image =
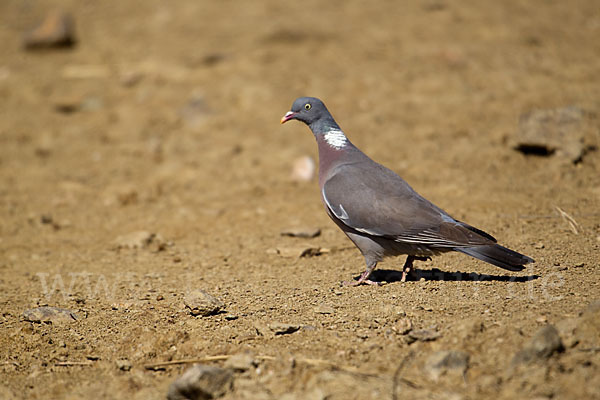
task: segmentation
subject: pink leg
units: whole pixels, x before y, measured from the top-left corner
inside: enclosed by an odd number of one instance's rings
[[[345,286],[357,286],[363,284],[365,284],[379,286],[381,285],[381,283],[369,280],[368,278],[377,265],[377,263],[376,262],[369,265],[367,265],[367,269],[363,272],[357,281],[344,281],[343,284]]]
[[[406,282],[407,277],[409,276],[412,270],[413,262],[414,260],[425,261],[430,260],[430,257],[426,257],[414,256],[408,255],[405,263],[403,269],[401,280],[401,282]]]

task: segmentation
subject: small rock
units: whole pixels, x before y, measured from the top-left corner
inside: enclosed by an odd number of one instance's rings
[[[46,225],[50,225],[54,230],[58,230],[61,229],[61,224],[54,220],[52,216],[51,215],[43,214],[45,215],[41,215],[40,220],[41,223]]]
[[[291,324],[275,322],[268,325],[269,329],[276,335],[280,335],[289,334],[293,333],[297,331],[301,328],[301,326],[297,324]]]
[[[285,247],[281,247],[277,248],[277,251],[280,256],[288,258],[297,258],[317,256],[322,254],[327,251],[325,251],[319,247],[307,246],[301,245],[303,246]]]
[[[118,369],[123,371],[127,371],[131,370],[132,366],[132,364],[129,360],[125,359],[121,359],[123,360],[116,360],[116,365]]]
[[[70,96],[58,98],[53,100],[53,106],[55,111],[64,114],[70,114],[78,111],[81,107],[82,101],[80,97],[76,96]]]
[[[78,320],[78,316],[71,310],[54,307],[39,307],[24,311],[23,315],[26,321],[38,323],[42,322],[56,324],[67,322],[72,322]]]
[[[279,250],[276,248],[269,248],[264,252],[269,255],[277,255],[279,254]]]
[[[46,48],[71,47],[75,44],[74,22],[72,16],[68,13],[59,10],[55,10],[48,13],[40,24],[30,31],[24,37],[23,42],[25,49],[32,50]]]
[[[512,365],[526,364],[547,359],[554,353],[563,349],[563,345],[557,329],[551,325],[546,325],[546,326],[537,331],[531,340],[525,345],[523,349],[516,353],[512,361]]]
[[[190,368],[170,385],[167,395],[167,400],[201,400],[217,398],[222,396],[232,388],[233,382],[233,374],[231,370],[205,365],[195,365]]]
[[[314,308],[314,312],[318,314],[334,314],[335,311],[333,307],[326,305],[320,305]]]
[[[302,182],[306,182],[312,180],[315,174],[316,166],[314,160],[309,156],[303,156],[294,160],[292,168],[291,177],[292,180]]]
[[[270,337],[274,336],[274,334],[268,326],[260,322],[254,322],[254,324],[253,325],[256,331],[257,335],[266,337]]]
[[[424,367],[425,372],[434,380],[437,381],[443,374],[454,372],[459,373],[462,377],[468,368],[469,358],[469,354],[462,351],[445,350],[441,351],[438,351],[429,356],[426,361]]]
[[[244,372],[256,366],[257,364],[252,354],[246,353],[233,354],[225,363],[223,367],[229,368],[235,371]]]
[[[544,243],[540,242],[539,242],[534,245],[535,250],[536,249],[544,249],[545,247]]]
[[[520,118],[518,135],[515,148],[525,154],[550,155],[555,153],[574,162],[580,161],[585,152],[584,138],[586,131],[594,129],[593,123],[587,112],[577,107],[567,107],[556,109],[536,110],[523,114]]]
[[[215,297],[202,290],[194,290],[184,295],[184,303],[186,307],[190,309],[190,313],[194,316],[207,316],[216,314],[225,307],[224,303]]]
[[[298,227],[294,228],[290,228],[282,230],[280,234],[283,236],[297,237],[302,238],[313,238],[319,236],[321,232],[320,228]]]
[[[401,335],[405,335],[409,333],[412,329],[412,323],[410,319],[406,317],[398,319],[396,322],[393,328],[394,331]]]
[[[568,318],[560,321],[556,324],[557,331],[565,348],[571,348],[577,345],[579,341],[577,337],[577,328],[581,320],[578,318]]]
[[[411,330],[408,334],[409,338],[414,340],[421,341],[431,341],[435,340],[441,336],[441,334],[435,330],[431,329],[423,329],[419,330]]]
[[[154,251],[160,251],[166,248],[167,244],[160,234],[157,234],[146,231],[137,231],[124,235],[119,236],[114,240],[113,248],[117,250],[122,249],[139,249],[151,247]]]

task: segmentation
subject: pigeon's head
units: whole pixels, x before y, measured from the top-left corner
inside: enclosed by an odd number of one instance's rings
[[[322,101],[313,97],[302,97],[295,100],[291,108],[291,110],[284,115],[281,120],[282,124],[290,120],[299,120],[310,126],[314,133],[316,129],[324,127],[330,128],[338,126]]]

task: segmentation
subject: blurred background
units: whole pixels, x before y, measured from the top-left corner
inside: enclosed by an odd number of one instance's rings
[[[115,359],[129,359],[134,367],[152,361],[247,350],[270,355],[288,352],[376,370],[390,378],[408,345],[390,349],[387,336],[373,328],[372,315],[388,315],[390,304],[422,302],[422,289],[398,284],[337,294],[330,289],[364,268],[361,256],[327,218],[320,202],[315,176],[316,146],[308,128],[300,124],[279,125],[279,120],[299,95],[322,98],[348,137],[368,155],[399,173],[419,192],[456,217],[490,232],[506,245],[537,259],[535,274],[560,273],[560,283],[549,292],[560,300],[546,303],[543,313],[526,297],[507,305],[505,287],[488,287],[485,297],[500,299],[493,305],[452,292],[434,295],[432,313],[413,317],[424,327],[434,323],[451,331],[449,301],[470,315],[492,309],[493,326],[518,326],[527,336],[536,330],[536,319],[557,320],[580,309],[600,294],[595,276],[600,242],[600,182],[598,112],[600,101],[600,9],[597,1],[374,1],[160,1],[4,0],[0,1],[0,299],[3,310],[1,353],[6,374],[5,397],[65,396],[65,384],[76,377],[79,396],[160,398],[181,369],[171,369],[158,377],[142,369],[133,377],[114,367]],[[199,322],[184,312],[183,293],[194,286],[212,290],[236,317],[236,324],[222,318]],[[22,322],[22,311],[40,305],[68,307],[89,316],[74,328],[59,330]],[[284,342],[270,338],[241,340],[256,334],[253,324],[292,316],[300,323],[318,326],[319,341],[305,332]],[[59,296],[43,294],[38,273],[67,277],[82,270],[91,273],[93,285],[105,278],[114,291],[89,294],[79,281]],[[511,331],[486,333],[481,340],[509,337],[494,356],[483,356],[473,376],[499,376],[493,365],[505,362],[521,337]],[[312,385],[287,385],[283,367],[272,369],[269,383],[249,379],[252,396],[311,392]],[[587,378],[574,369],[558,378],[531,376],[532,386],[551,385],[556,395],[580,396]],[[500,273],[492,267],[460,257],[446,256],[421,267],[463,272]],[[357,389],[353,381],[320,387],[329,398],[370,397],[382,382],[374,380]],[[483,397],[502,391],[510,399],[518,385],[499,386],[493,378],[477,389],[472,386],[457,389],[461,395]],[[96,370],[54,371],[48,365],[59,360],[89,360],[97,356]],[[317,228],[322,234],[310,241],[280,236],[284,229],[299,226]],[[327,330],[335,321],[312,311],[316,302],[335,305],[337,328]],[[423,383],[415,390],[425,396],[442,388]],[[125,271],[135,277],[124,283],[110,273]],[[298,257],[306,249],[317,249],[318,257]],[[47,345],[47,334],[66,346]],[[430,281],[441,291],[449,282]],[[372,333],[356,340],[356,329]],[[402,260],[394,260],[387,267],[396,270]],[[372,358],[357,349],[369,347]],[[550,289],[535,286],[540,296]],[[111,335],[106,326],[119,326]],[[244,398],[239,390],[230,398]]]

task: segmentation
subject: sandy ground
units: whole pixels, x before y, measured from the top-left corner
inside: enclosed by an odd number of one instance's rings
[[[253,361],[238,369],[224,399],[367,399],[600,398],[600,312],[589,304],[600,298],[600,161],[597,113],[600,107],[600,14],[597,1],[464,1],[379,2],[337,1],[139,1],[107,2],[2,0],[0,10],[0,398],[55,399],[106,398],[163,399],[170,384],[191,365],[185,361],[223,355],[204,364],[225,367],[225,356],[248,354]],[[340,283],[363,271],[363,258],[323,212],[316,181],[297,182],[290,177],[294,159],[317,154],[310,130],[299,123],[278,124],[294,99],[303,94],[322,98],[353,142],[373,158],[401,174],[418,191],[454,216],[495,235],[500,242],[538,261],[522,273],[511,273],[462,255],[445,255],[417,265],[417,279],[403,284],[397,280],[403,257],[382,262],[375,278],[389,282],[381,287],[340,287]],[[580,107],[593,128],[585,137],[586,154],[578,164],[560,156],[525,155],[512,148],[523,112],[553,108]],[[58,4],[74,16],[78,43],[72,50],[25,51],[21,46],[22,35]],[[512,358],[547,324],[557,327],[562,343],[531,362],[515,363]],[[183,299],[200,288],[224,303],[222,312],[208,317],[192,316]],[[78,315],[74,322],[34,323],[25,320],[24,311],[43,306],[66,308]],[[435,369],[430,358],[446,350],[468,355],[467,363]],[[280,231],[296,227],[319,228],[322,234],[312,239],[282,237]],[[140,231],[155,235],[139,243],[127,235]],[[299,250],[324,249],[320,255],[297,257]],[[301,329],[293,333],[275,334],[286,323]],[[149,369],[150,365],[169,361],[173,364]],[[576,222],[560,216],[557,206]]]

